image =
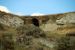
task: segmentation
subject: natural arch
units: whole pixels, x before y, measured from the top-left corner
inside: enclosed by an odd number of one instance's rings
[[[33,17],[32,22],[35,26],[39,26],[39,22],[38,19],[34,18]]]

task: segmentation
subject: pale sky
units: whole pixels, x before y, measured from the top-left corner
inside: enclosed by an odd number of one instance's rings
[[[75,0],[0,0],[0,6],[4,6],[5,7],[11,12],[15,14],[15,13],[18,14],[29,15],[34,14],[38,13],[36,14],[54,14],[67,12],[71,12],[75,11]]]

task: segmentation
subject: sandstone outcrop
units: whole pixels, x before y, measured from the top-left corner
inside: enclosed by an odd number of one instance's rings
[[[20,18],[19,17],[19,16],[8,13],[2,12],[0,12],[0,23],[5,25],[13,27],[17,27],[23,25],[24,21]]]
[[[64,13],[58,14],[49,15],[39,16],[22,16],[14,15],[9,13],[1,12],[0,10],[0,23],[8,26],[14,27],[18,27],[22,26],[26,24],[32,24],[36,26],[39,26],[42,30],[47,31],[53,31],[59,28],[59,27],[63,27],[64,26],[65,27],[69,25],[70,26],[74,25],[72,26],[74,26],[75,22],[75,12]]]

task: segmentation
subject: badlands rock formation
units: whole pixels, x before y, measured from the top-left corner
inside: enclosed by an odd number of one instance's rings
[[[23,25],[24,21],[20,18],[19,17],[19,16],[8,13],[2,12],[0,10],[0,23],[5,25],[13,27],[17,27]]]
[[[42,30],[47,31],[53,31],[57,29],[61,26],[69,26],[67,25],[72,26],[73,25],[74,27],[75,21],[75,12],[64,13],[58,14],[49,15],[39,16],[22,16],[14,15],[9,13],[1,12],[0,10],[0,23],[5,25],[13,27],[17,27],[22,26],[26,24],[32,24],[36,26],[39,26]]]
[[[66,13],[58,14],[49,15],[39,16],[21,16],[15,15],[8,13],[7,13],[0,11],[0,50],[75,50],[75,12]],[[62,34],[63,33],[65,34]]]

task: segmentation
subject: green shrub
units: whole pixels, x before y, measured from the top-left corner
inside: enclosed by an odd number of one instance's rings
[[[75,50],[75,37],[71,36],[67,36],[60,38],[58,41],[58,50]]]
[[[14,50],[14,42],[12,38],[12,35],[8,33],[3,33],[1,39],[0,43],[1,43],[0,47],[1,45],[1,50]]]
[[[44,32],[38,27],[35,26],[31,24],[32,25],[28,25],[22,26],[18,28],[17,29],[18,34],[17,35],[17,40],[16,38],[17,42],[17,47],[21,48],[32,47],[33,45],[37,46],[33,43],[34,40],[32,39],[39,38],[45,38],[46,36]],[[25,50],[24,48],[23,50]]]
[[[39,37],[46,37],[45,33],[38,27],[37,27],[33,25],[24,25],[26,26],[22,26],[18,28],[17,28],[19,36],[20,35],[29,36],[33,36],[34,38]]]

